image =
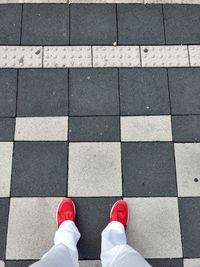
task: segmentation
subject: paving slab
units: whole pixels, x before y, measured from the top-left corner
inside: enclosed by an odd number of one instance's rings
[[[0,255],[0,259],[5,259],[6,249],[6,245],[7,231],[8,221],[9,203],[9,199],[7,198],[0,198],[0,215],[1,213],[0,220],[1,229],[0,234],[0,248],[1,246]]]
[[[170,69],[168,70],[169,78],[169,87],[170,91],[171,101],[172,114],[178,115],[191,114],[200,114],[200,107],[199,103],[200,93],[199,87],[200,77],[200,69],[198,68],[191,69],[189,68],[186,68],[182,69]]]
[[[64,69],[59,70],[53,69],[54,70],[45,69],[39,70],[30,69],[28,70],[19,70],[18,91],[18,105],[17,112],[18,116],[34,116],[38,117],[47,116],[68,116],[68,71]]]
[[[129,243],[139,251],[144,257],[149,258],[182,258],[182,251],[180,230],[178,208],[178,203],[176,198],[125,198],[129,206],[130,212],[130,220],[127,232]]]
[[[199,231],[198,231],[200,220],[200,207],[199,209],[200,197],[195,197],[197,198],[179,198],[179,204],[180,220],[182,236],[183,248],[183,252],[184,258],[199,258],[200,253],[198,249],[200,237],[199,239]]]
[[[101,141],[101,142],[106,141],[112,142],[113,141],[120,141],[120,121],[118,116],[100,116],[96,117],[70,117],[69,120],[69,141],[77,141],[81,142],[86,141],[90,142]]]
[[[0,89],[1,87],[0,94],[0,117],[14,117],[16,112],[16,104],[17,84],[17,74],[16,70],[0,70]]]
[[[198,45],[190,45],[189,47],[188,45],[189,53],[190,63],[192,67],[199,67],[200,65],[200,46]]]
[[[139,46],[93,46],[93,66],[96,67],[140,67],[141,64],[140,59],[140,55]]]
[[[47,46],[45,47],[44,48],[44,68],[65,68],[69,67],[73,68],[88,67],[92,67],[92,58],[91,47],[89,46],[53,46],[51,47]]]
[[[15,140],[18,141],[67,141],[68,135],[68,117],[27,117],[23,118],[19,116],[16,120]]]
[[[119,102],[118,79],[118,73],[117,69],[79,69],[72,69],[69,73],[69,112],[70,116],[75,116],[102,115],[119,115]]]
[[[122,158],[123,180],[123,195],[129,197],[145,197],[149,196],[153,197],[160,196],[177,196],[176,187],[175,167],[174,158],[173,145],[170,143],[157,142],[143,143],[142,142],[136,143],[128,143],[124,142],[126,143],[122,143]]]
[[[196,144],[192,143],[190,144],[184,143],[186,144],[175,144],[176,167],[177,176],[178,194],[179,196],[186,197],[193,196],[198,197],[200,193],[200,168],[199,164],[200,156],[200,144]]]
[[[161,267],[159,266],[166,267],[183,267],[183,263],[182,259],[152,259],[147,261],[154,267]]]
[[[200,22],[200,6],[196,5],[165,5],[163,6],[164,16],[165,27],[166,43],[169,44],[199,44],[200,42],[200,30],[198,26]]]
[[[196,266],[200,264],[200,258],[198,259],[184,259],[184,267],[192,267]]]
[[[62,197],[66,196],[67,188],[67,152],[68,146],[66,142],[15,142],[13,168],[11,188],[11,193],[12,197],[14,196],[21,197],[25,196],[30,197],[58,197]],[[33,258],[27,258],[30,259],[35,259]]]
[[[0,141],[13,141],[14,139],[15,123],[15,119],[13,118],[0,118]]]
[[[126,142],[131,141],[137,142],[138,141],[172,141],[171,119],[171,117],[169,116],[127,116],[129,117],[124,116],[122,117],[121,118],[121,139]]]
[[[53,239],[56,228],[55,212],[58,204],[61,198],[28,198],[12,198],[10,206],[9,219],[7,241],[6,259],[11,259],[15,260],[20,259],[39,259],[52,247],[53,243]],[[18,248],[16,251],[16,247]]]
[[[22,28],[22,38],[21,43],[24,45],[69,45],[69,6],[64,4],[47,4],[43,5],[37,4],[31,5],[33,4],[26,4],[23,9]]]
[[[141,55],[142,67],[188,67],[189,65],[189,59],[187,46],[182,45],[172,46],[167,45],[163,46],[141,46]]]
[[[120,100],[121,115],[159,115],[170,114],[170,107],[168,87],[167,74],[167,70],[163,68],[156,69],[152,68],[146,68],[148,69],[140,68],[133,69],[119,69]]]
[[[13,143],[11,142],[0,142],[0,167],[1,173],[0,177],[1,181],[0,186],[0,197],[9,197],[10,195],[10,187],[11,179],[12,163],[13,147]]]
[[[80,143],[69,143],[69,162],[68,195],[74,197],[81,196],[79,197],[98,196],[122,196],[122,187],[121,166],[120,143],[116,142],[115,143],[109,142],[110,143],[100,142]],[[93,189],[95,184],[95,190]]]
[[[184,116],[172,116],[173,136],[173,140],[176,142],[200,142],[200,133],[199,128],[200,130],[200,116],[198,115],[192,115],[186,116],[182,115]]]
[[[0,33],[1,31],[0,40],[0,45],[19,45],[20,43],[21,20],[22,7],[21,5],[1,5],[0,8]]]
[[[5,267],[27,267],[34,263],[36,261],[24,260],[7,260],[5,264]]]
[[[70,44],[73,45],[106,45],[112,44],[117,41],[117,36],[116,13],[116,9],[115,5],[111,5],[107,4],[108,5],[94,4],[86,5],[82,4],[76,5],[70,4]]]
[[[5,265],[3,261],[0,261],[0,267],[4,267]]]
[[[153,5],[149,6],[141,5],[133,4],[135,5],[120,5],[120,3],[117,7],[118,27],[118,42],[123,45],[136,44],[144,45],[149,44],[149,45],[154,44],[165,44],[164,31],[163,23],[162,6],[160,5]]]
[[[101,262],[99,261],[93,261],[89,260],[91,261],[79,261],[80,267],[101,267]]]

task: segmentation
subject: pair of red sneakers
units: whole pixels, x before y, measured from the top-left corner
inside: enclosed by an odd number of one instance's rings
[[[58,207],[57,216],[57,220],[58,228],[61,224],[61,223],[67,220],[71,220],[71,221],[75,222],[76,212],[75,206],[73,201],[69,198],[65,198],[67,199],[62,200]],[[109,222],[116,221],[122,223],[125,229],[126,230],[128,222],[128,208],[127,203],[123,200],[118,200],[113,206],[110,213],[110,218]]]

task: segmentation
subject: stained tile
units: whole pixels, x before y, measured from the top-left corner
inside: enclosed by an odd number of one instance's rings
[[[131,45],[138,44],[165,44],[164,33],[163,22],[162,9],[162,5],[150,5],[128,4],[122,4],[118,6],[118,32],[119,44],[133,44]]]
[[[165,31],[167,44],[199,44],[200,40],[200,30],[198,25],[200,24],[200,6],[198,5],[164,5]]]
[[[0,224],[1,228],[0,235],[0,259],[5,259],[6,247],[7,228],[8,222],[9,203],[9,199],[7,198],[0,198],[0,215],[1,213],[0,220]]]
[[[13,166],[13,170],[11,188],[11,196],[25,196],[32,197],[37,196],[49,197],[66,196],[67,184],[67,142],[16,142],[15,144]]]
[[[10,195],[10,187],[11,179],[12,163],[13,147],[13,143],[11,142],[0,142],[0,181],[1,179],[0,188],[0,197],[9,197]]]
[[[103,117],[99,116],[97,117],[70,117],[69,120],[69,140],[72,141],[120,141],[120,134],[119,117],[115,116],[110,117],[108,116]]]
[[[82,197],[93,196],[122,196],[122,187],[121,166],[120,143],[104,142],[91,142],[89,143],[69,143],[69,169],[68,192],[69,196],[78,196]]]
[[[199,163],[200,159],[200,144],[189,143],[185,143],[183,144],[175,144],[176,167],[177,179],[178,191],[178,195],[181,196],[200,196],[200,167]]]
[[[125,199],[128,203],[130,212],[129,221],[129,225],[127,230],[127,234],[130,245],[135,247],[144,257],[149,258],[181,258],[182,256],[181,238],[180,231],[178,208],[177,198],[127,198]]]
[[[175,168],[173,147],[173,143],[157,143],[153,142],[149,143],[144,143],[122,143],[122,152],[123,186],[123,192],[124,196],[133,196],[137,197],[139,196],[143,197],[148,196],[176,196],[176,185]]]
[[[53,246],[53,242],[54,234],[57,228],[56,223],[55,217],[57,206],[61,199],[59,198],[29,198],[11,198],[10,210],[9,215],[9,220],[7,242],[6,257],[8,260],[39,259]]]
[[[12,45],[19,45],[20,43],[21,20],[21,18],[22,7],[20,4],[16,5],[11,5],[13,4],[9,5],[1,5],[0,8],[0,33],[1,31],[0,38],[0,42],[1,46],[2,44],[7,45],[5,44]]]
[[[182,236],[183,248],[183,252],[184,258],[198,258],[200,257],[200,253],[198,248],[199,246],[200,235],[199,231],[200,217],[200,198],[195,197],[197,198],[179,198],[179,205],[180,219]]]
[[[158,114],[158,115],[170,113],[169,94],[168,90],[167,73],[166,69],[161,68],[157,69],[148,68],[146,69],[139,69],[120,69],[119,73],[120,85],[120,99],[121,111],[122,115],[141,115]]]
[[[68,71],[64,69],[39,69],[35,70],[31,69],[32,70],[20,70],[19,73],[18,98],[18,108],[17,110],[18,116],[38,116],[36,117],[45,116],[66,116],[68,113]]]
[[[96,4],[92,4],[88,5],[80,4],[76,5],[70,4],[70,44],[75,45],[84,45],[88,44],[90,45],[99,44],[97,45],[104,44],[108,44],[112,45],[113,43],[117,41],[117,37],[116,14],[116,9],[115,5],[111,5],[107,4],[106,5]]]
[[[15,123],[15,119],[13,118],[0,118],[0,141],[13,141],[14,139]]]
[[[79,259],[85,259],[83,260],[89,259],[91,260],[100,258],[101,237],[101,233],[108,223],[110,211],[112,206],[118,199],[110,197],[108,198],[76,198],[74,199],[77,211],[77,215],[79,219],[77,221],[77,225],[79,229],[82,234],[82,238],[80,240],[78,244],[79,255]],[[92,220],[88,220],[92,213],[95,215]]]
[[[16,112],[16,99],[17,81],[17,71],[15,70],[0,70],[0,117],[14,117]]]
[[[200,142],[200,130],[199,132],[200,126],[200,116],[196,115],[197,116],[193,115],[194,116],[172,116],[173,136],[174,141],[177,142]]]
[[[73,116],[101,115],[119,115],[119,105],[118,82],[118,75],[116,69],[74,69],[70,70],[69,77],[69,95],[70,99],[69,103],[70,107],[70,115]]]
[[[200,114],[200,107],[199,103],[200,93],[199,87],[200,79],[200,69],[198,68],[182,68],[178,69],[170,69],[168,70],[169,74],[169,85],[171,97],[172,113],[173,114]]]
[[[69,6],[64,4],[33,4],[35,5],[30,4],[26,4],[23,9],[22,32],[22,44],[29,45],[69,45]]]

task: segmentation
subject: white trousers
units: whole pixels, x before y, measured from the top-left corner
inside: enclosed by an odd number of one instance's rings
[[[102,233],[101,256],[102,267],[151,267],[138,252],[131,247],[127,245],[127,241],[125,232],[124,228],[122,224],[118,222],[111,222],[107,226]],[[77,243],[80,238],[80,234],[75,224],[71,221],[65,221],[60,225],[59,229],[55,232],[54,244],[53,248],[46,254],[42,258],[41,260],[30,266],[32,267],[79,267],[77,245]]]

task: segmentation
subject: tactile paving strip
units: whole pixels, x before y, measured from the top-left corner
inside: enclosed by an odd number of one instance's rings
[[[182,67],[189,66],[189,58],[188,53],[187,46],[184,46],[181,45],[177,46],[141,46],[141,53],[142,67]]]
[[[36,46],[0,46],[0,68],[38,68],[42,67],[42,47]]]
[[[189,46],[189,47],[190,63],[192,67],[199,66],[200,66],[200,46],[198,45],[192,45],[194,46]]]
[[[61,46],[57,47],[44,47],[44,67],[47,68],[59,68],[72,67],[70,68],[77,67],[92,67],[91,48],[90,46],[67,46],[69,47],[64,46]]]
[[[94,46],[93,49],[93,66],[96,67],[140,67],[140,57],[139,46]]]

